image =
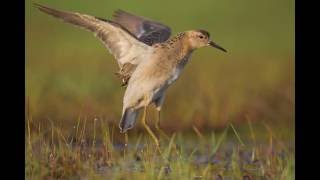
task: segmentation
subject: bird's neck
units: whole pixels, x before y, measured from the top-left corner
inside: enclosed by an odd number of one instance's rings
[[[173,53],[177,56],[175,58],[178,60],[180,60],[188,56],[192,53],[194,49],[191,47],[187,36],[186,33],[182,32],[173,37],[166,42],[166,45],[170,47],[169,48],[176,52],[177,53]]]
[[[189,38],[185,35],[184,35],[180,42],[181,44],[181,52],[183,56],[191,54],[194,50],[193,46],[192,48],[189,41]]]

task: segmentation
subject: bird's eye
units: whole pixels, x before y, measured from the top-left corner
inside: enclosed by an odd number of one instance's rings
[[[202,39],[205,37],[201,35],[200,34],[199,38]]]

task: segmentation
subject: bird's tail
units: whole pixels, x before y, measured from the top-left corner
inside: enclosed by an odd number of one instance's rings
[[[126,109],[125,109],[119,124],[120,131],[121,133],[125,133],[128,130],[132,128],[133,128],[134,125],[136,120],[137,114],[138,116],[139,110],[137,109],[128,108]]]

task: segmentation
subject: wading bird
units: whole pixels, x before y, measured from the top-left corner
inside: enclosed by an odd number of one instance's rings
[[[123,134],[134,126],[139,111],[143,108],[142,124],[151,136],[159,148],[159,142],[157,138],[146,123],[146,109],[149,104],[155,104],[158,114],[158,118],[156,122],[156,128],[159,129],[160,113],[164,99],[166,90],[172,83],[176,81],[184,67],[188,62],[193,51],[196,49],[209,46],[214,47],[226,52],[226,50],[217,44],[210,40],[210,36],[208,32],[204,30],[193,30],[182,32],[170,39],[171,32],[170,28],[158,22],[142,17],[131,14],[121,10],[116,11],[114,15],[114,20],[109,20],[80,13],[63,11],[58,10],[41,5],[34,4],[39,10],[67,22],[93,32],[103,43],[117,61],[119,66],[119,70],[116,74],[122,79],[122,85],[127,85],[123,100],[123,106],[122,117],[119,124],[120,130]]]

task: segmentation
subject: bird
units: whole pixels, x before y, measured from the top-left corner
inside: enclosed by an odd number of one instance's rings
[[[134,127],[137,117],[143,108],[143,113],[141,123],[159,148],[159,140],[147,124],[146,119],[147,107],[153,103],[158,113],[158,117],[155,124],[156,128],[160,130],[159,126],[160,120],[160,113],[164,102],[166,89],[178,79],[182,71],[191,58],[192,53],[197,49],[204,47],[213,47],[223,51],[228,52],[222,47],[211,40],[209,32],[203,29],[189,30],[181,32],[176,35],[171,37],[171,30],[168,26],[156,21],[121,10],[115,11],[111,20],[76,12],[72,12],[59,10],[35,3],[34,4],[39,10],[63,21],[85,29],[94,33],[97,38],[101,40],[104,45],[117,61],[119,67],[119,71],[115,73],[122,81],[121,85],[126,87],[123,100],[122,116],[119,123],[120,132],[125,133]]]

